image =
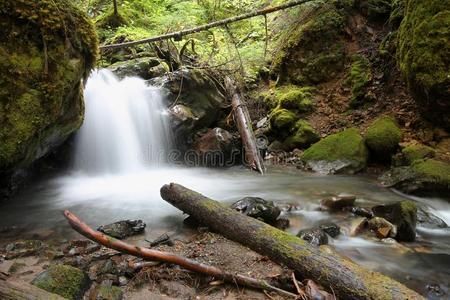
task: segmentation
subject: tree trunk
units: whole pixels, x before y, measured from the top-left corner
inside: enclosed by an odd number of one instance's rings
[[[301,274],[306,278],[313,279],[329,290],[335,292],[340,298],[347,299],[423,299],[423,297],[396,281],[379,273],[369,270],[330,250],[309,245],[306,241],[268,225],[260,221],[246,216],[200,194],[177,184],[172,183],[161,187],[161,194],[162,198],[181,210],[228,238],[247,246],[255,251],[268,256],[272,261],[283,264]]]
[[[115,17],[118,17],[118,9],[117,0],[113,0],[113,12]]]
[[[249,166],[253,169],[263,174],[265,170],[262,157],[260,152],[257,146],[256,139],[254,135],[252,127],[252,123],[246,106],[242,99],[240,94],[232,80],[228,76],[225,79],[225,85],[227,90],[229,94],[232,98],[232,106],[234,118],[238,128],[244,147],[245,154],[244,159],[244,163]]]
[[[64,300],[65,298],[55,294],[50,293],[44,290],[25,282],[20,281],[9,281],[0,279],[0,299],[5,300],[44,300]]]

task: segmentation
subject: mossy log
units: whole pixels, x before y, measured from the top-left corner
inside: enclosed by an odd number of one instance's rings
[[[237,125],[244,146],[245,154],[245,158],[244,163],[263,175],[265,170],[263,160],[260,152],[258,148],[255,136],[253,132],[251,119],[247,108],[240,94],[231,78],[227,77],[226,76],[225,81],[226,89],[232,98],[231,102],[232,102],[233,113],[236,125]]]
[[[284,232],[262,222],[239,213],[214,200],[208,198],[179,184],[172,183],[161,188],[161,195],[163,199],[208,226],[213,230],[228,238],[244,245],[261,254],[266,255],[273,261],[287,266],[300,273],[306,278],[310,278],[316,281],[326,288],[335,292],[339,298],[348,299],[424,299],[421,295],[409,289],[400,283],[388,277],[360,266],[346,258],[326,248],[316,247],[310,245],[305,241],[288,233]]]
[[[62,300],[67,299],[58,295],[50,293],[44,290],[34,286],[28,283],[20,281],[9,281],[0,279],[0,299],[5,300],[43,300],[41,299],[50,300]]]

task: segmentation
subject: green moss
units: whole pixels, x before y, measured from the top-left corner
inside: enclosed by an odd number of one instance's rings
[[[304,152],[301,158],[305,162],[328,161],[326,162],[339,161],[348,161],[352,162],[352,165],[358,169],[365,167],[368,155],[368,152],[363,139],[356,128],[349,128],[339,133],[333,134],[314,144]]]
[[[304,120],[298,120],[295,124],[293,128],[294,134],[288,137],[283,143],[282,149],[289,151],[297,148],[305,148],[318,141],[320,138],[319,136],[308,122]]]
[[[447,185],[448,188],[450,188],[450,164],[448,163],[432,159],[428,159],[426,160],[416,160],[412,165],[413,170],[420,175],[427,178],[431,178],[438,183],[443,185]]]
[[[97,294],[96,299],[111,300],[118,300],[122,299],[123,295],[123,294],[122,290],[118,287],[114,286],[111,286],[101,285],[98,290]]]
[[[365,137],[366,144],[373,152],[381,158],[385,155],[390,155],[395,151],[402,139],[402,133],[400,129],[395,122],[394,118],[388,117],[381,117],[371,124],[367,130]]]
[[[420,144],[414,144],[406,147],[402,150],[402,154],[408,164],[410,164],[416,160],[421,159],[434,157],[435,151],[430,147]]]
[[[404,18],[399,28],[397,54],[398,65],[405,76],[409,87],[420,106],[426,113],[424,116],[433,122],[448,127],[450,123],[450,117],[448,113],[450,109],[450,45],[449,41],[450,31],[450,2],[446,0],[431,0],[427,1],[415,0],[405,0],[406,6]]]
[[[70,266],[64,265],[51,265],[48,269],[35,278],[32,283],[36,286],[49,292],[59,295],[68,299],[79,299],[82,295],[83,292],[86,287],[87,280],[87,276],[80,270],[76,268]]]
[[[291,88],[286,88],[278,94],[278,96],[276,100],[282,108],[291,109],[295,109],[301,112],[309,112],[312,110],[313,106],[312,92],[314,89],[310,87],[304,87],[300,88],[296,87],[289,87]]]
[[[366,88],[369,83],[371,79],[371,71],[369,62],[363,55],[358,55],[353,58],[353,62],[349,73],[347,78],[346,83],[351,86],[352,94],[350,105],[353,108],[358,107],[367,102],[366,92]]]
[[[285,34],[278,39],[279,49],[275,54],[272,64],[272,71],[281,75],[281,79],[301,84],[315,84],[327,81],[344,68],[346,53],[344,45],[346,36],[344,29],[353,7],[354,1],[331,1],[325,4],[323,3],[315,3],[307,5],[301,8],[292,27],[288,29],[284,29]]]
[[[271,124],[273,128],[278,129],[290,129],[293,125],[297,119],[296,114],[286,109],[284,109],[278,108],[271,112],[270,118]]]
[[[0,127],[0,168],[7,169],[15,167],[25,167],[45,152],[41,147],[49,136],[59,136],[61,140],[80,126],[83,116],[83,108],[80,79],[87,77],[96,60],[98,45],[94,27],[87,17],[66,0],[48,0],[40,1],[18,0],[5,0],[0,3],[0,24],[5,34],[0,35],[0,88],[2,92]]]

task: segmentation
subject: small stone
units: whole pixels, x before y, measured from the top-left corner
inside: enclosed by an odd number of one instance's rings
[[[310,229],[306,229],[300,230],[297,236],[315,246],[317,246],[324,245],[328,243],[328,237],[326,233],[322,230],[319,228],[308,228]]]
[[[392,237],[392,238],[396,237],[397,233],[397,231],[396,226],[391,223],[385,219],[380,217],[375,217],[368,221],[368,223],[369,229],[373,230],[376,234],[378,238],[383,238]]]
[[[357,216],[369,218],[369,219],[373,217],[374,216],[373,212],[369,209],[355,206],[356,207],[351,207],[350,210],[351,213]]]
[[[290,224],[290,222],[288,218],[282,217],[280,218],[278,218],[273,225],[275,227],[279,229],[284,230],[288,228]]]
[[[258,197],[245,197],[232,204],[231,208],[236,210],[248,216],[255,218],[260,219],[267,223],[272,224],[276,221],[282,211],[271,201],[266,200]]]
[[[93,289],[90,294],[89,297],[90,300],[121,300],[123,297],[123,293],[122,289],[116,286],[114,286],[102,283]]]
[[[122,239],[126,238],[130,236],[142,233],[145,229],[146,225],[142,220],[125,220],[98,227],[98,230],[106,234],[115,238]]]
[[[340,227],[337,225],[333,223],[327,223],[319,226],[320,229],[329,235],[333,238],[337,237],[340,233]]]
[[[368,222],[368,219],[364,217],[360,217],[352,221],[350,232],[350,236],[356,236],[360,234],[364,231],[367,226]]]
[[[352,195],[346,195],[344,196],[336,196],[324,199],[322,199],[320,203],[322,208],[326,210],[328,209],[331,210],[340,210],[346,207],[354,206],[353,205],[356,199],[356,197]]]
[[[122,286],[126,286],[124,285],[128,284],[128,279],[124,276],[120,276],[119,279],[119,285]]]

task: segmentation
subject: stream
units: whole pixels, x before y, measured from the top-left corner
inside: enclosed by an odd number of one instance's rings
[[[2,204],[0,212],[0,227],[17,226],[24,233],[42,229],[54,231],[58,237],[72,238],[78,236],[68,225],[60,212],[64,209],[69,209],[93,227],[124,219],[141,219],[147,223],[146,238],[155,237],[161,232],[174,231],[183,236],[185,230],[182,224],[183,214],[160,198],[159,191],[162,185],[172,182],[176,182],[214,199],[230,204],[244,196],[255,196],[274,201],[282,207],[294,207],[289,211],[282,212],[290,219],[291,226],[287,230],[295,235],[302,228],[312,227],[326,221],[341,225],[341,235],[330,241],[331,246],[360,264],[388,275],[423,294],[427,294],[427,290],[438,287],[447,294],[450,282],[450,228],[432,229],[418,226],[416,243],[385,243],[371,236],[349,237],[350,223],[355,217],[348,213],[330,213],[318,210],[320,199],[341,193],[352,194],[357,197],[356,204],[365,207],[408,199],[417,201],[418,205],[450,224],[450,203],[440,199],[413,198],[382,187],[377,183],[376,179],[368,176],[328,176],[306,173],[287,166],[269,166],[267,173],[263,176],[242,167],[223,169],[189,168],[167,164],[155,159],[150,159],[143,162],[139,159],[140,151],[148,151],[145,145],[160,145],[151,149],[157,154],[171,146],[171,141],[163,111],[162,102],[154,88],[147,87],[141,79],[131,78],[120,81],[109,73],[101,71],[91,77],[86,88],[86,120],[77,137],[77,148],[72,169],[32,183],[22,190],[14,199]],[[145,128],[152,128],[149,133]]]

